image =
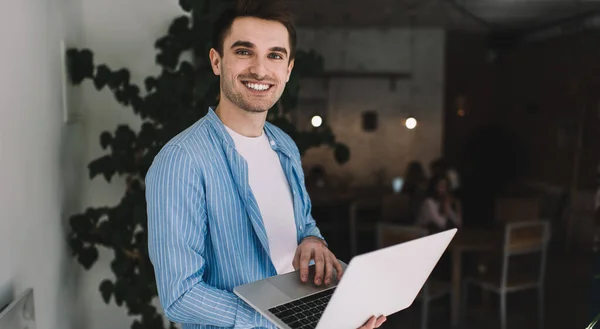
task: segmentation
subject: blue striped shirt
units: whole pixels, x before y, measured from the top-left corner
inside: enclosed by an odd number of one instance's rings
[[[157,155],[146,177],[146,191],[148,222],[148,239],[149,255],[155,270],[159,298],[166,315],[171,321],[182,324],[184,329],[217,328],[277,328],[232,293],[235,286],[266,278],[277,274],[270,258],[269,244],[258,206],[249,185],[247,163],[235,149],[234,142],[213,110],[209,108],[207,115],[168,142]],[[264,130],[279,158],[292,192],[298,243],[306,236],[322,237],[311,214],[311,203],[305,187],[299,151],[291,138],[278,128],[267,122]]]

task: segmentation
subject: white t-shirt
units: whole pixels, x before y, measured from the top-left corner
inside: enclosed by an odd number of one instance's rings
[[[297,234],[294,217],[292,194],[277,153],[272,149],[265,133],[258,137],[246,137],[226,127],[233,139],[238,153],[246,160],[248,167],[249,184],[258,204],[262,217],[269,243],[270,255],[278,274],[282,274],[294,271],[292,263],[297,246]]]

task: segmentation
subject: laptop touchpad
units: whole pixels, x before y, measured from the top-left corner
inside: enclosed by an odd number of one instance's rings
[[[292,299],[300,298],[310,294],[316,293],[336,286],[338,282],[334,277],[331,284],[328,285],[322,284],[318,286],[314,284],[314,266],[309,266],[309,281],[305,283],[301,282],[300,275],[298,271],[272,277],[267,279],[272,284]]]

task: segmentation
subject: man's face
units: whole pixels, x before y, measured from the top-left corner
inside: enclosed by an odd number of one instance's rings
[[[215,49],[211,49],[210,56],[214,73],[220,76],[221,84],[221,102],[229,102],[248,112],[261,113],[271,108],[281,96],[293,68],[293,61],[289,60],[290,50],[288,30],[281,23],[248,17],[235,19],[229,33],[224,40],[222,58]]]

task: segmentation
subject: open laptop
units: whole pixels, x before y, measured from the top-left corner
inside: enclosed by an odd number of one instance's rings
[[[36,329],[36,322],[34,306],[34,298],[33,289],[29,288],[23,294],[4,307],[0,307],[0,329]]]
[[[455,234],[457,230],[451,229],[446,231],[374,251],[354,257],[347,266],[343,263],[344,273],[340,282],[335,281],[328,286],[314,284],[314,265],[310,268],[309,283],[301,283],[298,271],[276,276],[240,286],[234,288],[234,293],[281,329],[309,328],[314,329],[355,329],[360,327],[372,316],[389,315],[409,307],[415,299]]]

